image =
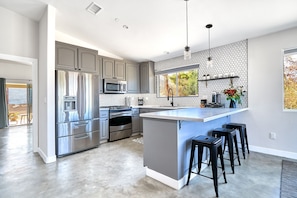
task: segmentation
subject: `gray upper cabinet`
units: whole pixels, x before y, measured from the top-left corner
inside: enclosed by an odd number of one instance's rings
[[[97,60],[97,56],[98,52],[97,51],[68,44],[59,42],[56,42],[56,69],[69,70],[86,72],[91,73],[98,73],[99,69]]]
[[[99,68],[97,62],[97,51],[89,49],[83,48],[78,48],[78,67],[80,71],[92,73],[97,73],[99,72]]]
[[[152,61],[148,62],[144,62],[140,64],[140,92],[143,93],[155,93],[155,83],[154,66],[154,62],[150,62]]]
[[[126,79],[125,72],[126,67],[125,66],[125,62],[119,61],[112,59],[104,57],[102,61],[102,77],[105,78],[113,79],[124,80]]]
[[[103,93],[103,87],[102,72],[102,57],[98,55],[97,58],[99,65],[99,93]]]
[[[140,85],[139,76],[139,64],[133,63],[126,63],[126,72],[127,88],[127,92],[130,93],[138,93],[140,92],[140,88],[139,83]]]

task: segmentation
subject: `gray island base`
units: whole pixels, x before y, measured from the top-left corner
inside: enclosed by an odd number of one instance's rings
[[[247,109],[212,108],[188,108],[186,109],[181,109],[149,113],[139,114],[143,119],[144,157],[144,165],[146,168],[146,175],[163,183],[177,190],[181,189],[186,183],[188,173],[191,145],[191,139],[196,136],[201,135],[210,135],[209,132],[214,129],[220,127],[224,124],[230,122],[230,117],[231,115],[246,111]]]

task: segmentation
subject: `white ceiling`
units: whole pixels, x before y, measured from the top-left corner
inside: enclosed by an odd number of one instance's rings
[[[39,21],[47,3],[56,8],[56,30],[88,43],[98,48],[125,59],[137,61],[139,62],[148,60],[157,61],[163,60],[183,55],[183,50],[186,44],[186,39],[185,10],[186,4],[184,0],[0,0],[0,6],[14,11],[37,21]],[[263,35],[297,26],[297,0],[189,0],[188,4],[189,12],[189,45],[193,52],[208,49],[208,31],[205,27],[206,24],[213,24],[211,31],[211,47],[214,47],[230,43]],[[85,10],[92,1],[98,4],[102,9],[97,15],[93,15]],[[129,26],[124,30],[123,25]],[[114,21],[117,17],[118,22]]]

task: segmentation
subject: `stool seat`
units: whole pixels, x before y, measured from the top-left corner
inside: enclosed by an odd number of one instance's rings
[[[198,147],[198,172],[195,174],[200,174],[203,152],[203,148],[206,147],[210,150],[210,158],[212,162],[212,171],[213,177],[210,179],[213,179],[216,195],[218,198],[218,179],[217,166],[217,162],[218,154],[220,157],[222,171],[224,178],[226,184],[227,182],[225,172],[223,157],[222,144],[222,142],[220,138],[216,138],[211,136],[207,136],[201,135],[200,136],[194,137],[191,142],[191,152],[189,168],[188,176],[187,185],[189,184],[190,176],[192,172],[192,167],[195,149],[197,145]]]
[[[245,149],[246,147],[249,155],[249,148],[247,134],[247,129],[246,124],[242,123],[229,123],[224,125],[225,128],[233,129],[237,129],[239,131],[241,147],[242,149],[242,153],[245,160]]]
[[[222,138],[220,137],[225,137],[224,149],[225,151],[225,147],[226,143],[228,143],[228,147],[229,157],[231,163],[231,167],[233,174],[235,173],[234,166],[234,159],[236,159],[236,157],[234,157],[234,151],[233,142],[234,140],[235,150],[236,148],[236,153],[239,165],[241,165],[240,159],[239,156],[238,146],[237,142],[236,131],[235,129],[221,128],[217,128],[212,131],[212,136]]]

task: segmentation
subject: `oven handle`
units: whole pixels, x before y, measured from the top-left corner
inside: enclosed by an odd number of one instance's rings
[[[120,112],[116,113],[112,113],[110,114],[110,118],[113,118],[127,116],[132,116],[132,112],[122,113],[124,112]]]

